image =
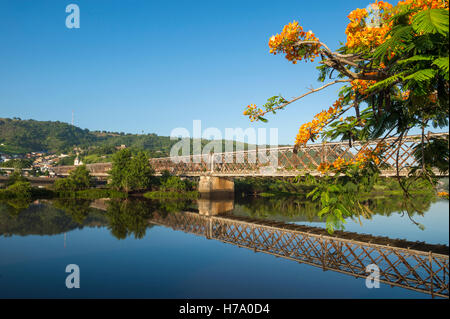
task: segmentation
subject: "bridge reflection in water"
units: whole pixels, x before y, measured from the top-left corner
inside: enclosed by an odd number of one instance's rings
[[[222,201],[198,200],[199,213],[185,212],[162,214],[155,212],[149,222],[153,224],[164,226],[242,247],[322,268],[358,277],[365,278],[370,274],[366,272],[366,267],[370,264],[376,264],[380,270],[379,282],[445,298],[449,298],[449,264],[448,247],[368,235],[338,231],[331,237],[324,229],[300,225],[234,216],[228,213],[233,207],[233,201]]]

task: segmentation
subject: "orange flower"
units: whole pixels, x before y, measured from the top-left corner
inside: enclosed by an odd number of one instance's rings
[[[296,137],[295,146],[304,146],[310,139],[315,137],[319,133],[323,130],[323,129],[331,120],[335,118],[338,113],[342,110],[342,103],[343,97],[341,97],[326,111],[324,110],[318,114],[315,115],[312,121],[301,125],[298,133]]]
[[[368,88],[372,85],[376,83],[376,81],[370,80],[360,80],[356,79],[356,80],[351,81],[352,90],[355,92],[357,92],[361,95],[366,95]]]
[[[410,94],[410,90],[406,90],[408,91],[405,91],[401,93],[401,97],[403,101],[408,100]]]
[[[318,171],[322,173],[326,173],[329,170],[330,166],[329,164],[325,163],[320,163],[317,169]]]
[[[302,52],[301,54],[300,51],[299,46],[296,45],[298,41],[318,41],[319,39],[310,31],[304,32],[302,27],[295,21],[285,26],[280,34],[274,35],[269,39],[269,43],[270,53],[275,55],[278,53],[284,53],[286,58],[294,63],[294,64],[303,59],[313,61],[318,56],[319,44],[306,44],[302,46]]]
[[[440,192],[439,193],[438,191],[437,196],[447,198],[449,198],[449,193],[444,191]]]
[[[383,43],[386,39],[386,35],[390,31],[392,23],[388,23],[390,16],[389,12],[392,7],[392,5],[386,2],[380,1],[371,4],[371,9],[377,11],[378,25],[374,25],[370,15],[367,9],[357,9],[351,12],[348,16],[350,21],[346,28],[347,42],[346,46],[351,49],[355,48],[372,49]]]

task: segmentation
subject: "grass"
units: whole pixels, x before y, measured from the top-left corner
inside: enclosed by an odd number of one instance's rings
[[[113,198],[124,198],[129,197],[127,193],[122,192],[111,189],[107,189],[95,188],[85,190],[60,192],[54,191],[49,189],[32,187],[29,192],[24,193],[22,192],[15,192],[8,189],[0,189],[0,199],[3,200],[26,198],[63,198],[86,199]]]
[[[143,194],[144,197],[150,199],[197,199],[199,195],[200,194],[196,191],[180,192],[175,192],[155,191],[151,191]]]
[[[63,198],[89,199],[110,198],[124,198],[129,197],[127,193],[105,188],[90,188],[92,189],[81,190],[73,192],[56,192],[56,197]]]

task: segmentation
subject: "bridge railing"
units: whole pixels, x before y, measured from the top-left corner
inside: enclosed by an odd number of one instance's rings
[[[150,159],[150,163],[158,174],[166,170],[172,174],[193,176],[208,173],[227,176],[263,175],[278,176],[295,176],[308,173],[320,175],[316,168],[322,163],[331,163],[340,157],[347,160],[356,158],[360,153],[366,150],[374,150],[381,140],[372,140],[366,143],[360,142],[355,142],[350,145],[348,142],[337,142],[309,144],[295,152],[293,147],[282,147],[247,150],[243,151],[196,155],[167,157]],[[397,137],[389,138],[382,141],[388,146],[384,153],[382,160],[379,164],[384,176],[395,175],[397,170],[396,165],[398,160],[399,175],[407,175],[411,167],[419,164],[413,154],[415,148],[421,144],[421,135],[411,135],[404,138],[401,143],[396,143]],[[439,137],[448,139],[449,133],[428,133],[427,138]]]
[[[316,168],[322,163],[332,163],[339,157],[347,160],[356,158],[360,153],[366,150],[374,150],[381,140],[372,140],[366,143],[354,141],[351,145],[347,142],[336,142],[308,144],[295,152],[292,146],[282,147],[260,148],[241,151],[158,158],[151,158],[149,162],[157,174],[161,174],[166,170],[173,175],[190,176],[198,176],[206,174],[212,174],[220,176],[295,176],[307,174],[320,175]],[[412,167],[419,164],[413,154],[414,150],[421,144],[421,135],[411,135],[403,138],[402,143],[396,143],[397,138],[389,138],[383,141],[389,146],[383,154],[383,160],[379,163],[382,175],[391,176],[396,175],[396,164],[398,160],[399,174],[403,176],[407,175]],[[92,176],[108,177],[107,171],[111,169],[112,163],[86,164]],[[76,166],[59,166],[52,168],[57,176],[67,176]],[[426,138],[449,138],[449,132],[445,133],[429,133]],[[436,170],[437,175],[441,173]]]

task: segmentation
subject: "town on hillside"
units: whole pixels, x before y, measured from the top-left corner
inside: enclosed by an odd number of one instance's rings
[[[15,170],[21,170],[24,176],[45,177],[55,177],[54,167],[61,165],[70,165],[79,166],[85,164],[82,155],[86,153],[86,151],[79,147],[74,147],[72,152],[66,153],[68,154],[62,153],[57,154],[44,151],[38,151],[28,152],[24,154],[14,154],[0,153],[0,175],[10,176]],[[115,147],[116,151],[127,148],[126,144],[122,144]],[[105,155],[101,155],[99,162],[107,161],[108,157]],[[4,146],[3,142],[0,146]]]

